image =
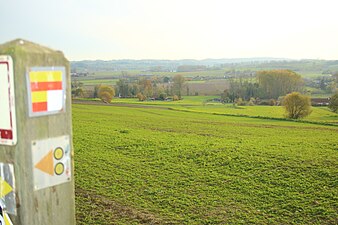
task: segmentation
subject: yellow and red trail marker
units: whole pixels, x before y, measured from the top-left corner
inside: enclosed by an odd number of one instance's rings
[[[64,107],[64,71],[60,69],[60,70],[56,69],[54,70],[47,68],[45,71],[40,68],[37,70],[31,70],[28,76],[29,82],[29,86],[31,105],[31,115],[37,114],[35,115],[47,113],[48,114],[54,112],[62,111]]]

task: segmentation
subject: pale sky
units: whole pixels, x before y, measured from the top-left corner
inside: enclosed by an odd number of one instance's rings
[[[280,57],[296,59],[333,59],[338,60],[338,17],[337,12],[338,0],[185,0],[11,0],[0,0],[0,44],[18,38],[26,39],[64,52],[68,60],[101,59],[105,60],[116,59],[194,59],[217,58],[272,57]]]

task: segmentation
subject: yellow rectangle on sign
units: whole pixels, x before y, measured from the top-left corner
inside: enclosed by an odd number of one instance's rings
[[[47,102],[47,91],[35,91],[37,92],[32,92],[32,103],[43,102]]]
[[[30,81],[31,82],[57,82],[62,81],[62,72],[60,71],[32,71],[29,73]]]

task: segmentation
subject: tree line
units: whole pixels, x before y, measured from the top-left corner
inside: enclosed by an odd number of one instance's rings
[[[294,91],[301,92],[304,87],[304,82],[300,75],[290,70],[266,70],[266,71],[258,71],[255,77],[249,77],[241,78],[243,77],[229,79],[229,86],[222,95],[222,100],[226,102],[234,102],[239,99],[244,99],[242,100],[248,101],[253,98],[268,99],[273,99],[277,100],[281,96],[283,96]]]
[[[141,101],[148,99],[155,99],[164,100],[170,96],[174,100],[178,100],[182,98],[182,92],[185,87],[185,80],[184,76],[180,75],[176,75],[172,78],[164,77],[165,78],[153,77],[143,77],[139,79],[130,80],[132,79],[123,78],[119,79],[114,87],[107,85],[96,85],[94,88],[92,97],[97,98],[101,98],[103,96],[106,96],[103,101],[107,101],[107,99],[111,99],[115,97],[125,98],[136,97]],[[72,83],[72,93],[73,97],[79,97],[83,96],[83,84],[75,80]],[[110,94],[109,98],[106,97]],[[106,92],[103,94],[102,96],[102,92]]]
[[[254,79],[251,77],[244,80],[242,78],[232,79],[229,82],[229,88],[224,91],[221,98],[226,102],[235,102],[239,105],[244,104],[247,100],[249,105],[253,105],[257,98],[270,99],[267,103],[270,105],[275,105],[276,100],[282,97],[281,102],[286,111],[286,117],[294,119],[299,119],[310,115],[312,111],[311,106],[311,100],[309,96],[303,95],[299,92],[304,92],[304,81],[300,75],[290,70],[268,70],[264,71],[259,71]],[[338,112],[338,73],[334,73],[327,79],[329,84],[322,87],[328,89],[333,94],[330,99],[328,107],[334,112]]]
[[[267,99],[267,105],[275,105],[277,99],[285,95],[284,104],[290,113],[290,118],[300,118],[306,116],[311,112],[310,107],[311,105],[310,98],[299,94],[304,90],[304,81],[299,74],[290,70],[265,70],[257,72],[255,77],[246,77],[228,78],[228,86],[221,95],[221,98],[224,103],[237,103],[237,105],[247,104],[252,105],[256,104],[258,99]],[[181,75],[176,75],[172,78],[166,77],[144,77],[132,80],[128,79],[119,79],[114,88],[106,85],[97,85],[94,89],[94,98],[99,98],[105,102],[110,102],[114,96],[123,98],[136,97],[141,101],[148,99],[166,100],[169,95],[174,100],[181,100],[183,90],[187,87],[185,78]],[[74,81],[72,84],[72,92],[73,96],[78,96],[82,94],[81,82]],[[331,99],[330,108],[337,113],[337,104],[338,100],[337,93]],[[338,73],[332,75],[333,82],[330,84],[333,91],[337,91]]]
[[[184,86],[185,82],[184,76],[180,75],[175,75],[172,79],[165,77],[161,79],[158,77],[146,78],[142,78],[133,82],[129,81],[126,79],[120,79],[116,84],[116,95],[119,97],[125,98],[129,97],[133,97],[137,96],[141,100],[152,98],[164,100],[168,96],[177,96],[178,99],[181,99],[182,95],[182,90]]]

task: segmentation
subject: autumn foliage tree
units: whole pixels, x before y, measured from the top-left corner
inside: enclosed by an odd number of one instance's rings
[[[172,89],[175,95],[177,95],[180,100],[182,95],[182,90],[184,86],[185,82],[185,80],[184,76],[178,74],[173,77],[173,84]]]
[[[142,93],[138,93],[137,96],[137,97],[139,100],[140,101],[145,101],[146,99],[146,95],[145,97]]]
[[[298,119],[303,118],[311,114],[312,110],[311,109],[311,102],[309,97],[301,94],[297,92],[293,92],[285,96],[282,103],[285,109],[287,118]]]
[[[153,92],[154,93],[152,81],[149,79],[142,79],[138,81],[140,82],[139,83],[140,89],[143,95],[148,98],[153,96]]]
[[[264,71],[261,71],[257,73],[257,78],[259,85],[259,86],[262,90],[265,96],[263,97],[267,98],[271,98],[276,99],[280,96],[283,96],[289,93],[296,91],[301,91],[301,89],[303,85],[303,80],[300,75],[290,70],[268,70]]]
[[[111,86],[105,85],[101,85],[98,90],[98,96],[103,102],[107,103],[111,103],[112,99],[113,98],[115,94],[115,90]]]

